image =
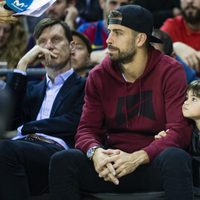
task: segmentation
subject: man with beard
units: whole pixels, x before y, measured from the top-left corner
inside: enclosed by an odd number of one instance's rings
[[[184,61],[191,67],[200,72],[200,1],[198,0],[180,0],[180,4],[182,12],[182,16],[178,16],[174,18],[167,19],[161,28],[161,30],[162,30],[168,33],[172,40],[174,44],[173,43],[175,53]]]
[[[48,191],[48,169],[50,157],[53,153],[70,147],[74,145],[74,138],[82,110],[84,89],[85,82],[81,77],[77,75],[71,67],[71,52],[74,47],[71,32],[67,24],[61,21],[47,18],[39,22],[35,29],[34,35],[37,43],[33,48],[22,57],[17,66],[17,69],[12,73],[8,79],[7,86],[12,96],[12,100],[14,104],[13,120],[11,122],[11,128],[15,130],[18,126],[18,135],[11,140],[0,140],[0,174],[1,178],[0,185],[0,200],[27,200],[30,195],[38,195]],[[36,61],[40,61],[44,64],[46,71],[46,78],[39,83],[35,84],[27,84],[26,70],[28,65]]]
[[[116,192],[120,193],[164,190],[168,200],[193,200],[191,163],[190,156],[182,149],[189,145],[191,137],[191,128],[186,120],[182,117],[181,106],[185,99],[186,79],[182,66],[175,60],[154,49],[149,42],[161,42],[160,40],[152,36],[153,22],[153,16],[148,10],[136,5],[126,5],[112,11],[108,18],[108,25],[109,35],[107,40],[108,48],[108,56],[90,72],[87,80],[85,94],[85,102],[81,119],[75,139],[77,149],[59,152],[53,155],[50,164],[50,191],[52,200],[80,200],[82,192],[99,193],[105,193]],[[163,129],[168,131],[167,136],[154,141],[154,136]]]

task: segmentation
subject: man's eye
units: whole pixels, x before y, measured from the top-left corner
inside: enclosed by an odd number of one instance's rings
[[[122,35],[122,32],[120,31],[116,31],[115,34],[118,35]]]
[[[60,39],[56,37],[56,38],[53,39],[54,42],[58,42]]]
[[[44,44],[45,42],[45,40],[39,40],[38,43],[40,44]]]

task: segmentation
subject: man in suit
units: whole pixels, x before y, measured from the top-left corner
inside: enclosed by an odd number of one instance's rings
[[[11,140],[4,140],[0,141],[0,200],[14,200],[18,199],[23,200],[27,199],[32,195],[38,195],[48,191],[48,169],[50,156],[59,150],[67,149],[73,145],[73,138],[78,124],[82,109],[83,101],[83,94],[85,81],[76,74],[71,67],[70,55],[73,50],[73,44],[71,32],[67,24],[58,20],[54,20],[47,18],[39,22],[35,29],[34,35],[36,39],[37,43],[34,47],[21,58],[14,73],[9,78],[7,84],[7,88],[9,88],[15,103],[14,107],[15,109],[12,124],[12,128],[19,126],[17,136]],[[37,61],[41,61],[46,70],[46,78],[37,84],[31,85],[27,84],[26,71],[28,65]]]

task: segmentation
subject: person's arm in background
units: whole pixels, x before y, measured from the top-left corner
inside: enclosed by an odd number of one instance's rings
[[[76,28],[76,18],[78,17],[79,13],[76,7],[75,8],[75,3],[70,3],[69,7],[66,9],[66,14],[65,21],[69,26],[71,30],[75,30]]]
[[[12,130],[16,128],[20,125],[23,120],[22,119],[23,106],[27,88],[27,81],[26,70],[28,66],[34,62],[39,61],[42,59],[47,63],[48,63],[50,58],[55,56],[53,53],[46,49],[42,48],[37,45],[36,45],[20,59],[16,68],[13,73],[12,73],[8,76],[6,88],[11,92],[13,102],[14,112],[13,116],[12,117],[12,121],[11,125],[9,129]]]
[[[192,68],[196,70],[198,73],[200,70],[200,52],[195,50],[195,49],[186,44],[185,44],[181,42],[174,42],[173,44],[173,48],[176,55],[178,56],[187,64]]]
[[[105,57],[107,54],[107,47],[106,49],[100,50],[92,51],[90,55],[90,59],[92,63],[97,63],[97,64],[101,63],[101,62]]]

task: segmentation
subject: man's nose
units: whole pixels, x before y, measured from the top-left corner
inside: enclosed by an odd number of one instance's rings
[[[112,34],[110,32],[106,40],[107,45],[108,44],[112,44],[113,42]]]
[[[53,43],[49,40],[48,40],[45,45],[44,48],[45,48],[50,50],[54,48],[54,47]]]

